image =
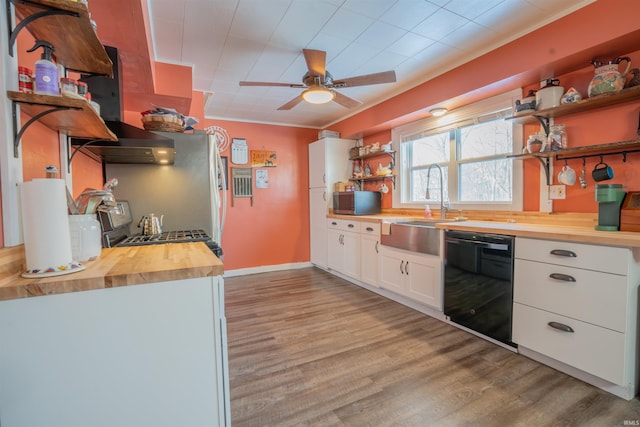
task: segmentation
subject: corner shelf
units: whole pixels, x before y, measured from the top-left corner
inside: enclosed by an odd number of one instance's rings
[[[46,40],[56,48],[54,54],[56,62],[71,70],[93,74],[98,74],[113,77],[112,63],[91,24],[87,7],[83,3],[66,0],[6,0],[7,16],[10,22],[10,3],[14,4],[15,15],[21,21],[11,31],[9,45],[9,52],[13,57],[13,46],[18,33],[23,28],[27,28],[36,40]]]
[[[395,186],[396,176],[392,174],[388,175],[376,175],[368,177],[358,178],[360,179],[352,178],[350,180],[358,183],[358,184],[361,189],[364,182],[379,181],[385,181],[386,179],[390,179],[395,190]],[[395,165],[395,151],[391,151],[377,150],[379,151],[370,152],[361,156],[357,156],[349,157],[349,161],[363,160],[383,155],[387,155],[391,157],[391,162]]]
[[[541,123],[545,130],[545,134],[549,134],[549,119],[609,106],[618,104],[638,99],[640,99],[640,86],[635,86],[616,93],[601,94],[591,98],[587,98],[577,102],[568,104],[563,104],[557,107],[550,108],[528,113],[520,114],[504,118],[507,120],[512,120],[516,123],[531,123],[537,121]]]
[[[116,141],[117,137],[109,130],[103,120],[85,99],[60,96],[39,95],[8,91],[7,95],[13,102],[14,140],[14,154],[16,158],[21,136],[33,122],[39,121],[54,131],[66,131],[68,136],[93,139],[103,139]],[[17,103],[21,106],[20,110],[32,118],[17,132]]]

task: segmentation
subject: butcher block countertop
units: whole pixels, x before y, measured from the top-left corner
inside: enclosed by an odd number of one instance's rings
[[[22,278],[21,273],[25,270],[24,245],[0,249],[0,301],[29,297],[118,287],[142,284],[222,275],[224,270],[222,263],[202,241],[193,243],[177,243],[115,248],[105,248],[98,259],[81,263],[87,268],[81,271],[63,275],[31,279]]]
[[[536,215],[520,216],[507,213],[496,215],[497,221],[478,220],[474,218],[470,220],[456,221],[452,218],[448,218],[443,222],[438,222],[439,218],[432,218],[428,220],[438,228],[444,229],[488,233],[508,235],[553,240],[569,241],[610,246],[640,248],[640,232],[600,231],[594,229],[594,218],[587,215]],[[362,216],[344,215],[329,213],[328,218],[374,222],[392,222],[414,220],[425,220],[424,217],[413,215],[402,215],[391,213],[385,213],[378,215],[366,215]],[[517,217],[517,222],[509,222],[512,217]],[[579,224],[579,226],[573,226],[567,224]]]

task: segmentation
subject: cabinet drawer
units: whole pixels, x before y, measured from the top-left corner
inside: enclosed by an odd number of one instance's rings
[[[543,262],[617,274],[627,275],[629,256],[629,249],[576,243],[524,238],[517,238],[515,246],[515,257],[517,258]]]
[[[513,331],[513,341],[520,345],[619,385],[623,384],[624,376],[624,334],[520,304],[514,302]],[[574,332],[565,332],[549,326],[548,322],[556,322],[571,327]]]
[[[344,231],[356,232],[359,233],[360,231],[361,223],[358,221],[335,219],[329,218],[327,221],[327,225],[329,229],[336,229]]]
[[[361,222],[360,225],[360,231],[362,234],[371,235],[378,237],[380,234],[380,225],[379,223],[369,222]]]
[[[518,259],[516,259],[514,270],[514,301],[591,323],[621,332],[625,332],[627,297],[627,277],[618,275]]]

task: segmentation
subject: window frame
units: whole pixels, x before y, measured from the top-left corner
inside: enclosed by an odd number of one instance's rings
[[[392,199],[392,208],[413,208],[420,209],[424,208],[425,202],[407,202],[411,181],[407,160],[401,146],[404,141],[453,130],[469,125],[482,123],[493,118],[497,119],[511,116],[514,102],[522,97],[522,89],[517,89],[461,107],[442,117],[430,117],[400,126],[392,129],[392,145],[397,157],[396,184]],[[511,210],[520,211],[523,207],[523,163],[512,158],[512,202],[465,202],[459,200],[458,171],[459,165],[466,163],[480,161],[484,158],[478,158],[459,160],[457,156],[458,145],[450,142],[449,147],[450,158],[448,164],[448,179],[447,198],[450,202],[450,209],[479,210]],[[520,152],[523,145],[523,126],[512,121],[512,153]],[[434,203],[428,202],[432,208]],[[486,159],[495,159],[492,156]],[[437,163],[441,165],[446,163]]]

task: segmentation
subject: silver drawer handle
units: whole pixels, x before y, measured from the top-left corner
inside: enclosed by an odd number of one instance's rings
[[[350,228],[354,228],[354,224],[348,224],[349,229]]]
[[[371,232],[375,230],[371,227],[367,227],[366,230],[367,231]]]
[[[570,257],[575,258],[577,257],[576,253],[568,250],[555,249],[550,251],[550,254],[553,255],[565,257]]]
[[[558,322],[550,321],[552,322],[548,322],[548,325],[553,328],[557,329],[564,332],[569,332],[571,333],[576,332],[569,326]]]
[[[549,276],[550,278],[562,281],[571,282],[576,282],[576,280],[573,276],[565,274],[557,273],[551,273]]]
[[[337,222],[334,221],[330,223],[333,225],[334,226],[338,225],[337,224]]]

